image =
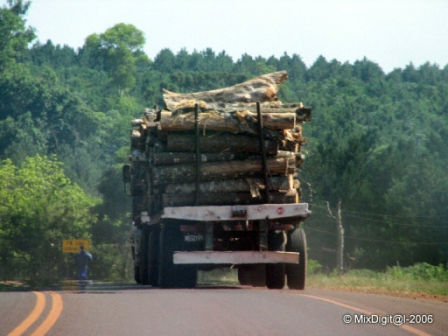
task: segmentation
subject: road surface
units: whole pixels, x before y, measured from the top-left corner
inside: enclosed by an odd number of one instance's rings
[[[277,290],[239,286],[217,287],[205,287],[193,289],[161,289],[130,285],[92,285],[83,290],[69,288],[52,291],[0,292],[0,335],[68,335],[72,336],[131,335],[192,335],[196,336],[223,335],[348,335],[448,335],[448,303],[368,294],[311,289],[303,291]],[[393,317],[397,323],[402,317],[413,319],[415,323],[405,323],[400,326],[393,325]]]

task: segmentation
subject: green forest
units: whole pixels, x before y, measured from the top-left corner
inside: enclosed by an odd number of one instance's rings
[[[131,120],[141,116],[145,107],[163,106],[162,89],[179,92],[194,92],[229,86],[265,73],[286,69],[290,77],[278,93],[284,103],[301,101],[313,108],[312,121],[304,125],[306,160],[300,172],[304,202],[308,202],[313,213],[304,226],[308,236],[309,256],[330,270],[336,266],[336,222],[328,215],[327,202],[334,211],[340,201],[345,235],[345,263],[347,269],[367,268],[379,271],[394,265],[406,266],[421,262],[437,265],[447,263],[448,256],[448,67],[427,63],[417,67],[412,64],[385,73],[379,65],[366,58],[350,64],[320,57],[308,68],[298,54],[266,58],[244,54],[236,61],[224,52],[208,49],[195,52],[162,50],[151,60],[144,52],[145,34],[132,24],[118,23],[102,33],[86,36],[84,45],[80,48],[37,42],[35,31],[25,23],[29,2],[14,0],[0,10],[0,280],[23,279],[52,281],[73,276],[72,255],[62,254],[62,239],[79,238],[91,239],[95,261],[92,265],[91,277],[98,279],[130,279],[130,198],[124,193],[120,170],[129,158]]]

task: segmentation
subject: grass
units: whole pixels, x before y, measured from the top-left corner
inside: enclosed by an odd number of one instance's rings
[[[209,271],[198,271],[198,284],[205,285],[236,285],[240,284],[238,283],[237,269],[220,268]]]
[[[5,291],[10,291],[25,290],[29,290],[30,288],[22,282],[18,281],[0,281],[0,292]]]
[[[328,273],[322,272],[322,266],[317,262],[313,260],[308,260],[307,288],[314,288],[334,289],[405,296],[433,298],[448,302],[448,269],[441,265],[436,266],[425,263],[421,263],[406,267],[402,267],[396,266],[388,268],[382,272],[364,269],[356,270],[350,270],[340,274],[336,272]],[[198,284],[214,286],[238,285],[237,269],[214,269],[216,270],[205,272],[198,272]],[[0,281],[0,291],[28,290],[31,288],[24,283],[16,281]]]
[[[388,268],[382,272],[365,269],[355,270],[350,270],[340,274],[336,272],[328,273],[322,272],[322,266],[317,262],[313,260],[309,260],[308,265],[307,288],[320,288],[346,290],[371,293],[377,293],[401,296],[421,297],[432,298],[448,302],[448,270],[441,265],[435,266],[425,263],[421,263],[406,267],[402,267],[396,266]],[[235,268],[231,270],[225,269],[217,269],[209,272],[199,272],[198,283],[208,285],[238,285],[237,273]]]
[[[358,270],[350,270],[342,274],[335,272],[326,275],[318,270],[311,270],[307,280],[309,287],[326,288],[334,288],[367,292],[388,293],[409,296],[448,296],[448,270],[441,265],[435,266],[425,263],[420,263],[407,267],[402,267],[396,266],[387,268],[384,272],[378,272],[364,269]]]

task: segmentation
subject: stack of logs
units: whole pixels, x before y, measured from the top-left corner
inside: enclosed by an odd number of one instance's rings
[[[132,179],[132,195],[142,198],[143,207],[153,216],[168,206],[253,204],[262,203],[293,203],[299,201],[299,182],[297,178],[297,169],[303,162],[301,150],[305,140],[302,136],[302,123],[311,119],[311,109],[300,104],[282,104],[276,96],[278,86],[288,77],[285,71],[259,77],[225,89],[189,94],[179,94],[166,91],[164,95],[166,109],[146,109],[143,118],[134,120],[131,140]]]

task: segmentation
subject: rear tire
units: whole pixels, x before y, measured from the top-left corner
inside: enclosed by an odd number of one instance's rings
[[[191,288],[196,286],[197,278],[197,270],[195,266],[185,265],[173,265],[173,255],[174,251],[182,251],[184,243],[182,234],[179,229],[178,225],[174,223],[165,223],[161,225],[159,245],[160,246],[158,278],[160,287],[165,288],[173,288],[177,287],[182,288]]]
[[[149,233],[149,228],[145,226],[142,230],[141,237],[139,255],[139,273],[140,284],[147,285],[149,284],[149,280],[148,259]]]
[[[286,267],[286,272],[288,288],[301,290],[305,289],[306,277],[307,250],[307,245],[305,231],[301,228],[297,228],[289,234],[286,249],[289,252],[299,252],[299,264],[288,264]]]
[[[135,280],[137,284],[141,284],[140,275],[140,270],[139,266],[135,265],[134,266],[134,280]]]
[[[249,280],[249,284],[254,287],[265,287],[266,285],[266,266],[263,264],[256,264],[248,266],[248,270],[249,276],[248,275]]]
[[[243,267],[238,268],[238,280],[241,286],[242,285],[250,285],[251,281],[250,280],[250,272],[248,268],[243,266]]]
[[[147,262],[147,269],[149,273],[148,278],[150,285],[154,286],[158,286],[159,276],[159,261],[158,257],[159,253],[159,244],[160,228],[155,225],[151,229],[149,235],[149,240],[147,252],[148,253]]]
[[[252,270],[251,273],[251,285],[254,287],[265,287],[266,285],[266,265],[254,265]]]
[[[285,284],[285,264],[266,264],[266,286],[270,289],[282,289]],[[268,238],[268,242],[269,250],[274,251],[285,251],[285,235],[283,231],[279,233],[270,232]]]

